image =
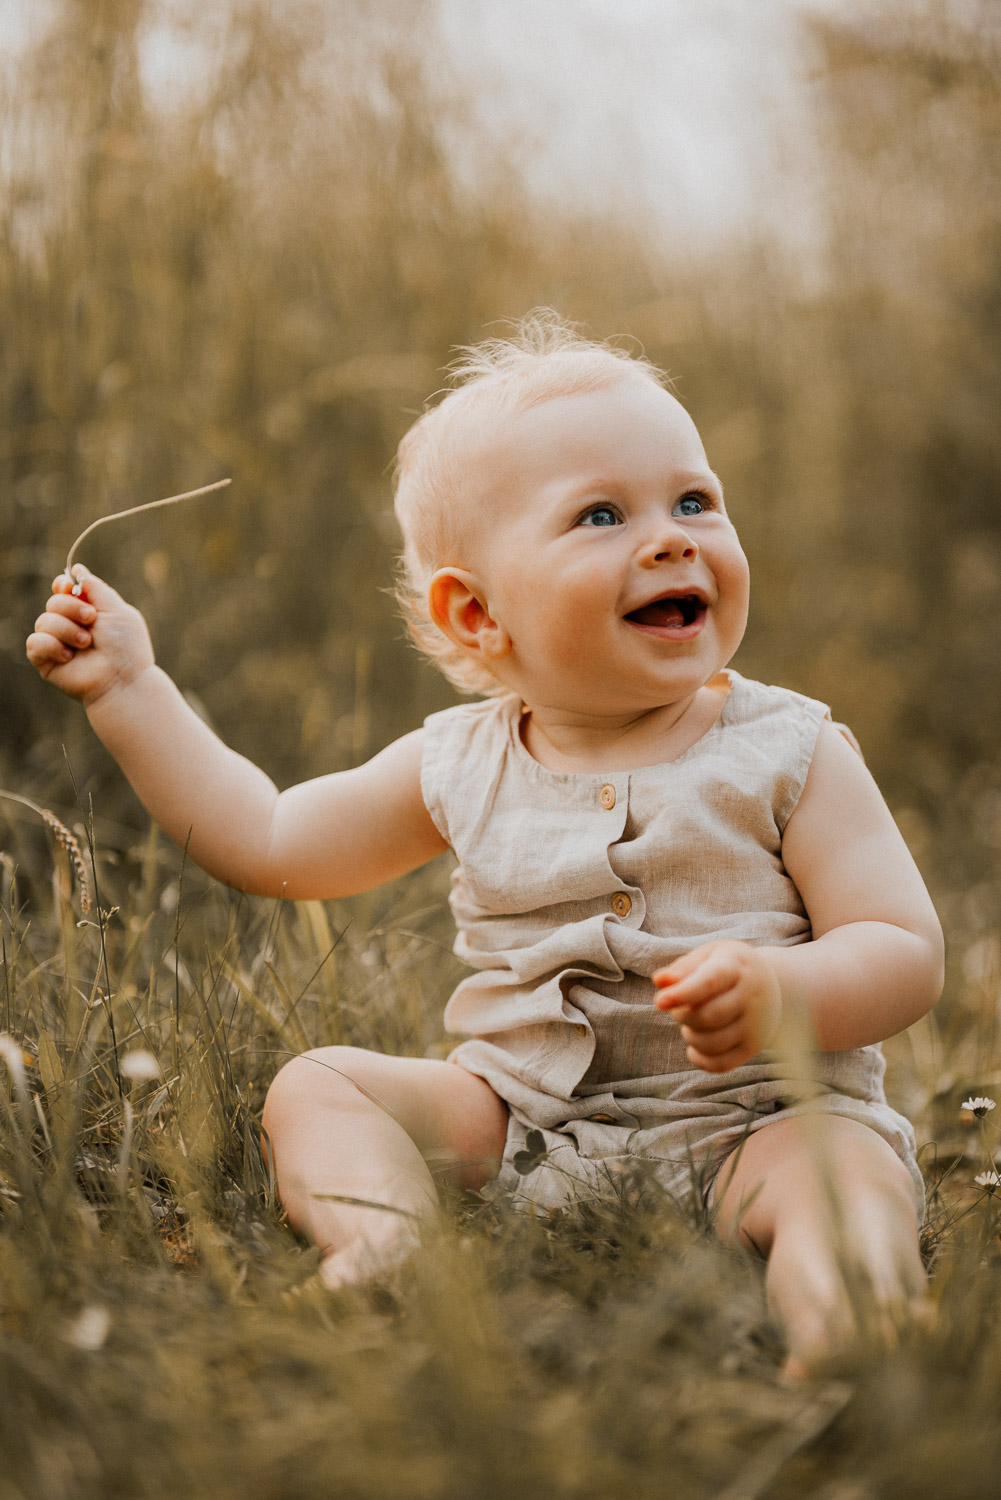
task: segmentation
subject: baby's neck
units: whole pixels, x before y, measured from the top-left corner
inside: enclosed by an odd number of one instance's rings
[[[521,738],[527,750],[536,761],[550,770],[591,773],[627,770],[677,759],[708,732],[718,720],[729,689],[729,680],[723,673],[688,698],[634,715],[608,716],[584,715],[549,706],[526,707],[521,720]]]

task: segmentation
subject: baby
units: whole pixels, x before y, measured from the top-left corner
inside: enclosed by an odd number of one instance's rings
[[[360,767],[279,791],[260,770],[222,745],[156,665],[142,616],[83,566],[58,580],[26,648],[40,674],[85,705],[92,724],[157,822],[209,872],[244,891],[295,899],[343,897],[402,875],[451,847],[458,860],[451,897],[459,955],[474,968],[450,1000],[445,1023],[467,1037],[445,1062],[336,1047],[315,1049],[281,1069],[263,1117],[290,1221],[322,1248],[322,1279],[335,1287],[401,1257],[438,1208],[433,1172],[474,1190],[496,1177],[542,1207],[606,1186],[618,1163],[642,1159],[680,1202],[699,1193],[725,1241],[768,1257],[768,1296],[788,1335],[791,1370],[806,1371],[854,1330],[848,1285],[858,1273],[890,1317],[923,1292],[918,1230],[923,1201],[911,1126],[885,1102],[880,1043],[927,1012],[942,988],[942,934],[924,885],[863,760],[820,703],[724,670],[742,640],[748,607],[748,566],[694,423],[651,365],[538,315],[511,337],[468,350],[452,391],[414,425],[400,446],[396,505],[404,539],[402,597],[414,636],[456,685],[488,696],[440,713]],[[816,1052],[809,1084],[778,1046],[789,1033],[808,1034]]]

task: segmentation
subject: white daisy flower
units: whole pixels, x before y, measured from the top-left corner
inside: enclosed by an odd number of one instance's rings
[[[974,1181],[976,1185],[986,1190],[989,1194],[993,1194],[996,1189],[1001,1185],[1001,1176],[996,1170],[986,1170],[976,1175]]]
[[[99,1305],[91,1305],[84,1308],[65,1331],[64,1338],[78,1349],[89,1351],[99,1351],[104,1345],[111,1327],[111,1318],[107,1309]]]
[[[983,1118],[996,1108],[996,1100],[987,1097],[975,1096],[964,1101],[961,1108],[971,1112],[978,1118]]]
[[[159,1064],[153,1054],[144,1049],[136,1049],[124,1055],[120,1063],[120,1070],[123,1075],[134,1082],[153,1080],[159,1078],[161,1072]]]
[[[22,1100],[30,1103],[30,1099],[25,1071],[26,1061],[31,1061],[13,1037],[5,1032],[0,1035],[0,1059],[5,1063],[16,1093]]]

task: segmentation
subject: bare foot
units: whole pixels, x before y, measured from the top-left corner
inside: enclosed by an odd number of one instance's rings
[[[326,1252],[317,1272],[318,1279],[329,1290],[362,1285],[386,1278],[406,1265],[419,1246],[419,1236],[415,1228],[407,1225],[382,1234],[377,1241],[360,1235],[343,1247]]]

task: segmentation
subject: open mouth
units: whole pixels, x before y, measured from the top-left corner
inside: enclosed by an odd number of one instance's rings
[[[706,605],[703,599],[695,594],[664,596],[626,614],[625,619],[634,624],[658,629],[679,630],[700,623],[706,612]]]

